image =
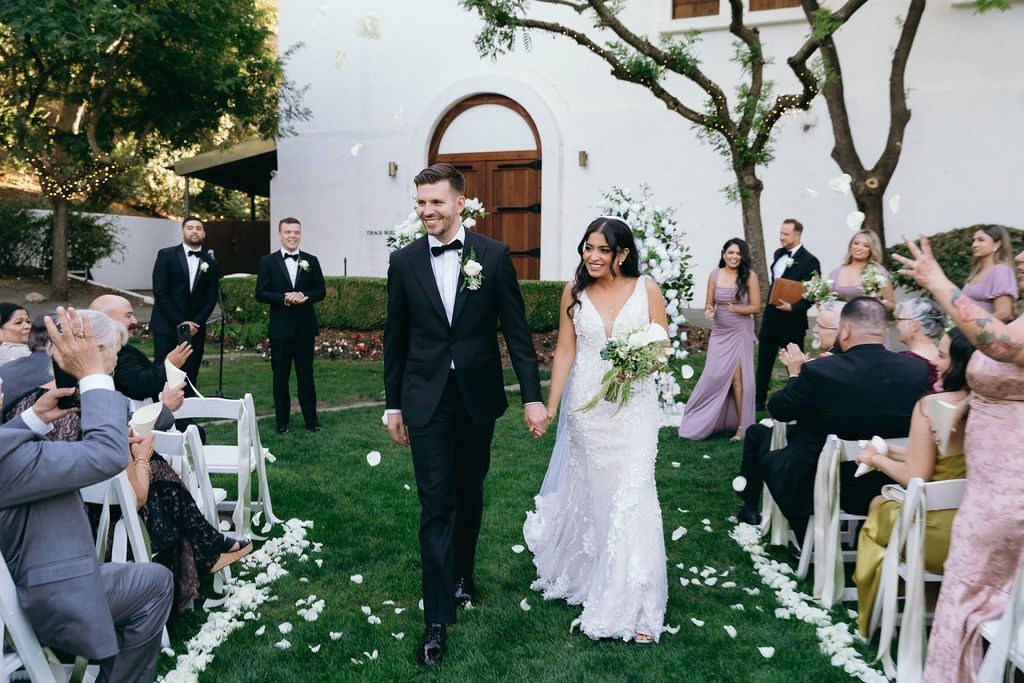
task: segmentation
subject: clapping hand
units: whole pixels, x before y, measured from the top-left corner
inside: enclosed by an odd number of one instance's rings
[[[798,375],[802,366],[810,357],[803,353],[795,343],[789,343],[786,347],[780,350],[779,355],[779,359],[787,368],[790,375]]]

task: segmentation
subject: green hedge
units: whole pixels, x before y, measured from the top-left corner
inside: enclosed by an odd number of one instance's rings
[[[974,234],[978,229],[979,224],[936,234],[928,237],[933,254],[946,275],[955,285],[962,286],[969,276],[973,260],[971,248]],[[909,249],[901,242],[886,249],[885,263],[894,276],[894,285],[906,287],[911,290],[921,290],[910,278],[896,273],[901,266],[893,257],[894,253],[909,257]],[[1003,246],[1009,249],[1011,255],[1018,254],[1022,239],[1022,230],[1004,226],[1008,231],[1012,244]]]
[[[384,328],[387,305],[386,279],[365,277],[326,277],[327,297],[315,307],[321,326],[329,329],[376,330]],[[565,283],[550,281],[520,281],[527,321],[533,331],[540,332],[556,329],[558,325],[560,296]],[[262,322],[267,318],[269,307],[257,302],[254,296],[255,277],[225,279],[220,282],[228,315],[234,322],[246,324]]]

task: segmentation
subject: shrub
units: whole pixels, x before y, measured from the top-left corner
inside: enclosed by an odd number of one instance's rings
[[[0,271],[7,275],[24,272],[25,268],[40,267],[36,260],[43,249],[48,216],[19,205],[7,203],[0,203],[0,244],[4,245],[0,252]]]
[[[971,245],[974,233],[978,230],[978,225],[956,229],[933,235],[928,238],[934,256],[948,278],[957,286],[962,286],[969,276],[973,260]],[[909,249],[901,242],[886,249],[885,262],[887,267],[893,275],[894,285],[904,287],[912,291],[921,291],[912,279],[897,272],[901,266],[893,257],[894,253],[909,257]],[[1009,248],[1011,254],[1016,254],[1022,239],[1022,230],[1007,227],[1012,244],[1003,246]]]
[[[326,277],[325,281],[327,293],[326,299],[315,306],[321,327],[329,329],[374,330],[384,328],[387,306],[386,279],[365,277]],[[560,296],[565,283],[548,281],[520,281],[528,325],[535,333],[556,329],[558,325]],[[255,277],[222,279],[221,287],[227,313],[234,322],[248,325],[253,323],[266,324],[269,308],[254,299]]]
[[[49,273],[52,263],[52,214],[13,204],[0,204],[0,243],[4,244],[4,249],[0,251],[0,270],[5,273],[18,273],[36,267]],[[121,231],[114,223],[98,215],[79,213],[70,213],[68,219],[68,236],[69,268],[73,270],[84,270],[96,264],[100,260],[123,253],[123,241]]]

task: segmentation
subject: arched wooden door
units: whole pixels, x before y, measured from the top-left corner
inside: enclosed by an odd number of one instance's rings
[[[509,245],[518,277],[522,279],[538,279],[540,275],[541,173],[542,162],[540,141],[536,126],[524,108],[513,100],[497,94],[484,94],[471,97],[456,104],[440,122],[434,134],[429,153],[429,163],[444,162],[452,164],[467,177],[466,196],[480,198],[488,214],[472,229]]]

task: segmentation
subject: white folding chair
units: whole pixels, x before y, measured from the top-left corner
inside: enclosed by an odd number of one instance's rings
[[[907,486],[899,515],[891,532],[883,562],[879,588],[871,615],[869,630],[870,634],[880,625],[881,629],[878,652],[875,661],[881,661],[886,674],[900,681],[919,681],[922,675],[924,660],[925,625],[927,619],[924,590],[924,582],[941,582],[943,576],[924,570],[927,512],[959,508],[967,481],[963,479],[949,480],[925,483],[921,478],[912,478]],[[899,659],[894,667],[892,660],[891,642],[898,622],[900,626],[899,642]],[[899,586],[901,578],[905,584],[904,606],[901,620],[899,606]]]
[[[236,533],[246,538],[260,538],[251,531],[251,520],[254,510],[262,510],[267,521],[271,523],[281,522],[273,514],[269,496],[269,487],[266,480],[265,461],[274,457],[260,445],[251,395],[247,393],[244,399],[202,398],[187,398],[175,414],[176,419],[186,418],[197,419],[222,419],[236,422],[236,444],[208,444],[202,447],[202,456],[205,460],[207,472],[211,474],[229,474],[237,477],[237,496],[235,500],[225,500],[218,505],[218,510],[231,510]],[[253,502],[251,491],[251,475],[255,470],[259,480],[257,500]]]
[[[769,536],[770,545],[786,545],[790,540],[790,533],[788,521],[778,506],[774,501],[767,485],[765,484],[762,491],[761,536]],[[770,450],[774,451],[784,448],[787,444],[786,432],[787,422],[775,421],[773,427],[770,446]]]
[[[217,512],[217,505],[227,499],[226,489],[212,487],[206,465],[198,430],[193,424],[184,432],[166,432],[154,430],[154,452],[162,456],[179,472],[183,483],[195,500],[207,521],[215,527],[220,527]],[[194,437],[190,440],[190,431],[194,433]]]
[[[978,674],[978,683],[998,683],[1002,681],[1009,683],[1015,680],[1015,670],[1024,670],[1024,562],[1017,573],[1010,600],[1002,617],[988,622],[982,626],[982,635],[990,643]]]
[[[5,683],[12,674],[23,669],[32,681],[39,683],[55,683],[67,680],[64,668],[49,649],[41,646],[18,601],[16,587],[2,554],[0,554],[0,652],[6,639],[13,645],[14,651],[3,654],[2,662],[3,666],[0,672]]]

